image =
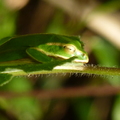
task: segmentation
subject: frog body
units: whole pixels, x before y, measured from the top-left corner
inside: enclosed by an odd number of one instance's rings
[[[75,36],[56,35],[54,34],[35,34],[33,35],[25,35],[18,37],[8,38],[0,40],[0,62],[6,62],[21,59],[27,58],[35,60],[35,61],[43,63],[44,62],[52,61],[58,59],[68,59],[72,57],[76,57],[77,58],[73,61],[76,62],[86,63],[88,62],[88,58],[87,54],[84,50],[83,48],[83,44],[80,40],[79,37]]]

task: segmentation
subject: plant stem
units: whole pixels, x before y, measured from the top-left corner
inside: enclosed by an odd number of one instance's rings
[[[7,71],[5,71],[5,73],[9,73],[13,75],[13,76],[17,76],[30,75],[45,74],[49,74],[64,73],[79,73],[86,74],[91,75],[89,74],[102,75],[109,75],[116,76],[116,75],[120,76],[120,68],[108,67],[102,67],[90,65],[81,66],[79,65],[70,65],[72,66],[68,65],[70,66],[64,66],[66,67],[60,66],[60,67],[58,66],[56,67],[52,70],[37,70],[37,71],[33,69],[33,71],[27,72],[23,71],[25,70],[20,69],[16,70],[18,69],[15,70],[14,68],[13,70],[11,69]],[[32,65],[28,66],[32,68],[34,66]]]

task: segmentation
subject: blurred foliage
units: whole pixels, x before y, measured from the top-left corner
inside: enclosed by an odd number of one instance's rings
[[[7,36],[13,36],[15,32],[16,24],[16,19],[17,13],[15,11],[11,11],[4,6],[4,2],[1,0],[0,1],[0,29],[1,27],[0,32],[0,38],[3,38]]]
[[[92,30],[88,29],[85,22],[76,18],[78,17],[68,15],[65,11],[56,6],[54,7],[47,3],[43,1],[39,0],[31,0],[25,7],[20,10],[12,10],[7,8],[2,0],[0,0],[0,38],[17,34],[35,33],[44,32],[49,33],[68,34],[72,34],[81,35],[82,39],[85,44],[85,47],[89,54],[90,60],[89,64],[96,64],[104,66],[113,67],[119,67],[120,65],[119,60],[120,62],[120,52],[118,48],[107,40],[106,38],[98,33],[93,32]],[[0,98],[0,120],[60,120],[97,120],[119,120],[120,118],[119,111],[120,113],[120,96],[91,97],[83,97],[68,99],[45,100],[41,100],[36,98],[28,97],[28,96],[20,98]],[[118,87],[120,83],[120,79],[118,76],[113,78],[112,76],[106,78],[102,77],[103,76],[94,78],[82,76],[78,78],[74,76],[70,77],[67,75],[63,77],[56,76],[58,77],[48,78],[44,77],[36,78],[30,78],[28,79],[24,77],[19,78],[17,77],[13,79],[10,83],[0,88],[1,92],[2,91],[23,92],[44,89],[42,90],[56,89],[69,86],[71,87],[75,86],[79,87],[87,85],[118,85]],[[88,6],[93,2],[100,3],[95,7],[103,11],[106,10],[110,12],[116,16],[120,15],[120,0],[84,0],[86,1],[80,0],[76,0],[77,4],[84,4]],[[48,7],[52,12],[47,11]],[[43,25],[41,29],[41,24]]]
[[[120,7],[120,3],[119,5],[120,1],[120,0],[107,0],[101,5],[99,5],[101,6],[97,8],[98,10],[108,12],[112,12],[119,9]]]

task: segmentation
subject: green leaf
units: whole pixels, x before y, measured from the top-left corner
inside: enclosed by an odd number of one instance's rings
[[[12,81],[10,80],[14,77],[13,76],[12,74],[2,73],[4,74],[0,74],[0,86],[2,86],[10,81]]]

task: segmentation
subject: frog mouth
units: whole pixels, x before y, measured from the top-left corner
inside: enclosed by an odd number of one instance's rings
[[[86,59],[84,59],[82,60],[83,59],[79,60],[81,59],[76,58],[72,61],[74,62],[77,63],[88,63],[89,61],[88,57],[86,55]],[[61,60],[64,59],[70,59],[68,57],[60,56],[61,55],[53,56],[49,55],[50,57]]]

